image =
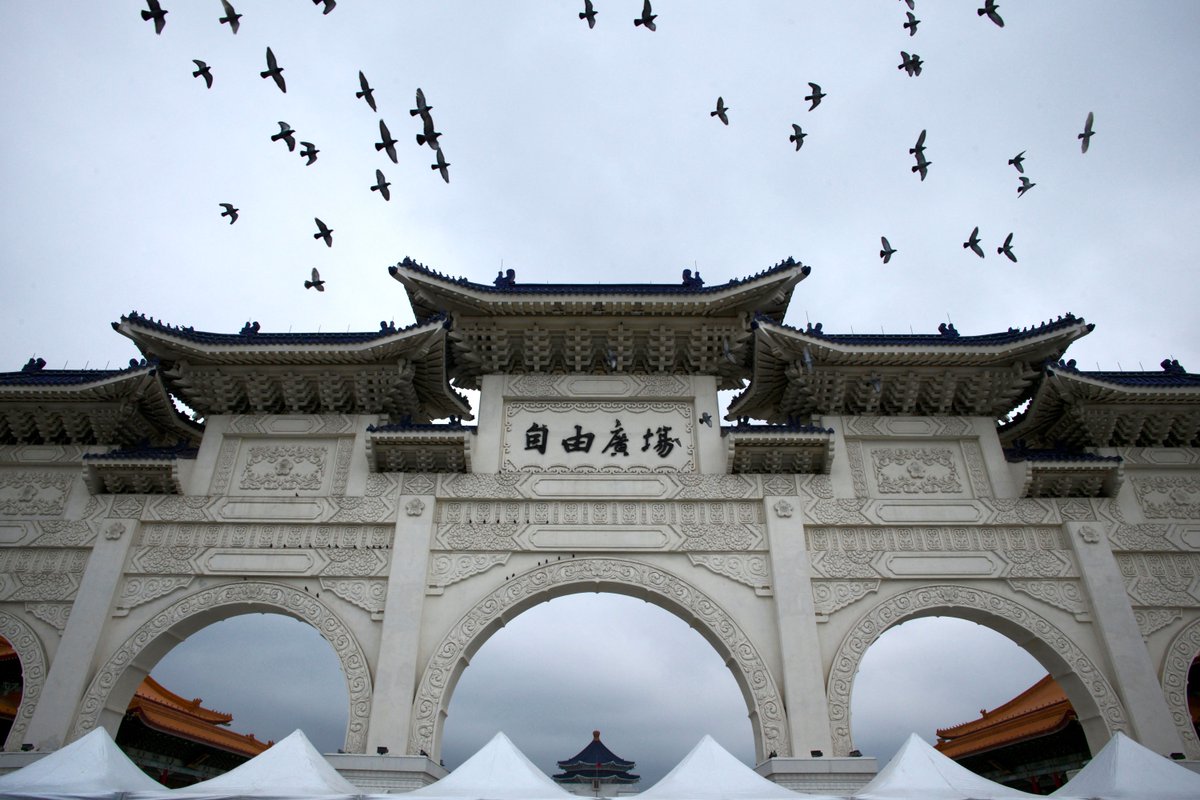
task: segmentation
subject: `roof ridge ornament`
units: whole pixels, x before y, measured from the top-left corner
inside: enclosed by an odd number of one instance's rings
[[[938,332],[943,336],[953,338],[959,337],[960,335],[952,323],[940,323],[938,327]]]
[[[510,268],[505,271],[498,271],[497,276],[492,283],[498,288],[511,288],[516,285],[515,274],[515,270]]]
[[[704,282],[697,268],[694,274],[692,270],[684,268],[682,272],[682,286],[695,289],[704,287]]]
[[[25,365],[21,368],[21,372],[26,373],[42,371],[46,365],[45,359],[39,357],[35,359],[31,357]]]
[[[258,334],[260,327],[260,323],[257,321],[250,322],[248,320],[239,333],[239,335],[246,336],[252,336]]]
[[[1159,364],[1165,372],[1171,374],[1187,374],[1186,370],[1182,367],[1177,359],[1165,359]]]

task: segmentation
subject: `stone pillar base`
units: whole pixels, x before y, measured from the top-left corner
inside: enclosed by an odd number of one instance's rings
[[[378,794],[385,793],[403,793],[432,783],[448,774],[447,770],[425,756],[346,754],[324,754],[325,759],[346,779],[366,793]]]
[[[758,774],[786,788],[801,792],[823,794],[848,795],[859,789],[875,777],[878,770],[877,760],[873,757],[829,757],[785,758],[777,757],[766,760],[754,768]]]
[[[50,751],[30,751],[26,752],[18,751],[0,751],[0,775],[8,774],[15,771],[36,761],[49,754]]]

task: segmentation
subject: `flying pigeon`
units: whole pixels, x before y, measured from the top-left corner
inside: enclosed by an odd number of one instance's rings
[[[277,141],[282,139],[287,144],[289,151],[294,151],[296,145],[295,132],[286,121],[278,121],[280,132],[271,136],[271,141]]]
[[[710,116],[718,117],[723,124],[728,125],[727,111],[730,110],[724,104],[723,97],[719,96],[716,105],[716,110],[710,112]]]
[[[915,35],[918,26],[920,22],[910,10],[906,14],[908,21],[901,27],[908,29],[910,37]]]
[[[319,292],[324,292],[325,290],[324,286],[325,281],[320,278],[318,270],[314,267],[311,274],[311,280],[303,281],[306,289],[314,288]]]
[[[1027,177],[1023,175],[1019,177],[1021,185],[1017,188],[1018,197],[1022,196],[1026,192],[1031,188],[1037,184],[1033,182]]]
[[[432,110],[432,106],[427,105],[422,89],[417,88],[416,93],[416,102],[417,108],[409,110],[410,116],[414,116],[421,115],[423,118],[429,116],[429,112]]]
[[[322,13],[327,16],[336,6],[336,0],[313,0],[313,5],[321,5],[323,2],[325,7]]]
[[[1008,160],[1008,164],[1014,166],[1019,173],[1023,173],[1023,162],[1025,151],[1022,151],[1011,159]]]
[[[969,248],[977,255],[981,258],[985,257],[984,252],[980,246],[980,241],[978,236],[979,232],[979,228],[977,225],[973,230],[968,240],[962,244],[964,249]]]
[[[643,8],[641,16],[634,20],[634,26],[642,25],[652,31],[656,31],[656,26],[654,21],[657,15],[653,14],[651,10],[651,4],[650,0],[644,0]]]
[[[213,82],[213,78],[210,67],[204,61],[197,59],[192,59],[198,68],[192,73],[193,77],[203,77],[207,88],[211,89]]]
[[[439,147],[436,151],[437,155],[437,162],[431,165],[431,169],[438,170],[446,183],[449,183],[448,167],[450,164],[446,162],[442,151]]]
[[[314,144],[310,142],[302,142],[299,143],[304,147],[300,154],[302,157],[307,159],[305,166],[312,165],[317,159],[317,155],[320,151],[316,148]]]
[[[997,253],[1004,255],[1012,262],[1016,263],[1018,260],[1012,251],[1011,247],[1014,234],[1011,231],[1007,236],[1002,246],[997,249]]]
[[[238,31],[240,24],[239,20],[243,15],[237,13],[234,9],[229,0],[221,0],[225,15],[218,20],[222,24],[229,24],[232,33],[236,35]]]
[[[239,209],[235,208],[231,203],[220,203],[219,205],[225,210],[220,213],[222,217],[228,216],[230,219],[230,225],[234,224],[237,221]]]
[[[910,77],[917,76],[921,74],[923,63],[920,57],[916,53],[910,54],[901,50],[902,62],[897,68],[905,70]]]
[[[924,144],[926,136],[926,131],[924,128],[920,133],[914,147],[909,149],[909,153],[919,157],[923,155],[925,149]]]
[[[318,232],[313,235],[313,239],[323,239],[329,248],[332,246],[332,237],[333,229],[330,229],[323,221],[318,218],[314,218],[318,228]]]
[[[271,76],[281,92],[286,93],[286,84],[282,75],[283,69],[277,65],[276,57],[269,46],[266,51],[266,57],[268,68],[266,71],[260,72],[260,76],[264,79]]]
[[[792,126],[794,132],[789,137],[789,141],[794,142],[796,146],[796,150],[799,151],[807,134],[804,133],[799,125],[793,123]]]
[[[374,111],[377,110],[375,100],[373,96],[373,90],[369,85],[364,73],[360,70],[358,74],[360,86],[361,90],[355,93],[356,98],[360,98],[365,99],[370,108]]]
[[[375,173],[376,177],[376,184],[370,187],[371,191],[378,191],[386,202],[390,200],[390,191],[389,189],[390,183],[386,181],[385,177],[381,170],[376,169]]]
[[[910,10],[915,10],[915,0],[901,0],[901,2],[906,2]]]
[[[1093,128],[1094,116],[1093,112],[1089,112],[1085,122],[1084,131],[1076,136],[1081,140],[1081,152],[1086,153],[1088,150],[1090,139],[1094,134]]]
[[[595,20],[597,13],[594,9],[592,0],[584,0],[585,4],[585,8],[584,12],[580,12],[579,17],[581,20],[586,19],[588,23],[589,29],[594,28]]]
[[[919,173],[921,181],[923,181],[927,175],[928,167],[933,163],[925,159],[923,151],[916,154],[916,165],[911,168],[914,173]]]
[[[420,145],[428,144],[431,149],[441,149],[438,140],[441,133],[434,130],[434,123],[430,114],[422,115],[423,125],[423,134],[416,134],[416,142]]]
[[[159,0],[147,0],[148,10],[142,10],[140,13],[144,21],[154,20],[154,25],[156,34],[160,35],[165,25],[165,15],[170,12],[161,8]]]
[[[806,100],[811,101],[809,111],[814,110],[820,103],[827,94],[822,92],[821,87],[817,84],[810,82],[808,83],[813,93],[803,98]]]
[[[890,243],[886,237],[881,237],[882,248],[880,252],[880,256],[884,264],[889,263],[891,257],[897,250],[891,247]]]
[[[998,5],[995,0],[984,0],[984,7],[977,9],[977,15],[982,16],[986,15],[993,23],[999,27],[1004,27],[1004,21],[997,12]]]
[[[385,150],[387,154],[393,163],[398,163],[395,147],[397,140],[391,137],[385,122],[381,119],[379,122],[381,141],[374,144],[377,151]]]

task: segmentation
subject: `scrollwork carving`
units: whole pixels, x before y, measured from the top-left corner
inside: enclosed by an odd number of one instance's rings
[[[377,580],[353,579],[339,580],[320,578],[320,584],[323,589],[348,602],[369,612],[373,619],[381,618],[384,611],[387,594],[387,584],[385,580]]]
[[[60,632],[64,631],[71,612],[72,605],[68,603],[26,603],[25,608],[27,612],[36,618],[52,626]]]
[[[45,685],[47,670],[44,648],[36,633],[21,619],[4,611],[0,611],[0,635],[9,642],[19,659],[22,676],[22,696],[5,744],[5,750],[19,750]]]
[[[75,478],[73,474],[60,471],[27,470],[23,471],[0,471],[0,514],[27,516],[54,516],[63,514],[72,484]]]
[[[1148,638],[1154,633],[1164,628],[1182,617],[1182,609],[1136,609],[1133,614],[1143,637]]]
[[[1133,479],[1136,496],[1145,516],[1149,518],[1200,519],[1200,480],[1192,477],[1166,475]]]
[[[916,494],[959,493],[963,492],[952,449],[938,447],[918,448],[883,448],[871,450],[876,484],[881,494]]]
[[[253,446],[249,448],[239,486],[242,490],[318,490],[323,485],[328,448],[324,446],[271,445],[267,446]]]
[[[194,580],[194,576],[144,576],[130,577],[126,579],[117,603],[118,607],[127,611],[138,606],[169,594],[190,585]]]
[[[1184,743],[1186,756],[1191,759],[1200,759],[1200,742],[1193,724],[1188,702],[1188,677],[1193,661],[1200,652],[1200,619],[1189,624],[1173,638],[1167,650],[1162,673],[1162,683],[1169,712]]]
[[[1088,605],[1077,581],[1010,579],[1006,583],[1015,590],[1079,617],[1088,612]]]
[[[758,555],[691,554],[689,559],[693,565],[701,566],[717,574],[722,575],[757,590],[766,589],[771,583],[770,572],[766,557]]]
[[[827,617],[837,611],[848,606],[877,591],[880,585],[880,580],[845,580],[837,581],[815,580],[811,582],[816,613]],[[819,618],[819,622],[826,621]]]
[[[507,564],[510,553],[446,554],[440,553],[431,557],[427,581],[429,587],[440,589],[484,572],[496,566]]]

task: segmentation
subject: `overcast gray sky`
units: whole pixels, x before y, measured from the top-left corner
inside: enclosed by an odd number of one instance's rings
[[[594,31],[576,17],[583,2],[389,3],[343,0],[328,17],[306,1],[236,0],[242,30],[231,36],[217,1],[163,0],[170,13],[161,37],[139,17],[139,0],[50,4],[0,0],[0,99],[5,131],[0,157],[4,314],[0,316],[0,355],[11,370],[37,354],[55,368],[120,366],[139,353],[107,324],[134,309],[175,324],[228,333],[255,319],[267,330],[374,330],[381,319],[412,322],[405,298],[385,269],[407,255],[450,274],[488,282],[503,263],[522,281],[677,281],[682,267],[698,268],[710,284],[750,274],[791,255],[814,269],[795,294],[788,324],[822,321],[828,332],[929,332],[949,317],[963,334],[989,333],[1074,311],[1098,327],[1068,352],[1084,368],[1155,369],[1167,355],[1200,372],[1193,245],[1200,202],[1200,162],[1197,156],[1200,5],[1190,0],[1132,3],[1113,0],[1008,0],[1003,30],[980,17],[966,0],[919,0],[917,36],[907,36],[903,2],[656,0],[657,33],[632,26],[641,0],[598,0]],[[449,765],[486,741],[492,722],[470,720],[465,701],[473,681],[517,696],[517,689],[483,676],[485,660],[536,651],[566,694],[587,694],[597,680],[518,640],[517,621],[482,649],[453,702],[445,746]],[[544,770],[583,747],[593,726],[626,758],[671,766],[704,731],[652,729],[654,749],[580,710],[547,753],[534,752],[536,734],[501,724]],[[634,674],[634,710],[650,720],[679,720],[698,694],[674,702],[658,674]],[[433,153],[412,141],[419,124],[407,113],[418,85],[428,96],[450,167],[449,185],[430,169]],[[731,679],[721,675],[735,708],[729,732],[710,731],[736,754],[748,759],[750,734]],[[271,137],[280,119],[321,150],[311,168]],[[655,663],[663,657],[663,623],[612,606],[623,627],[647,625]],[[286,71],[287,94],[259,77],[269,45]],[[912,172],[909,150],[923,128],[931,167],[923,183]],[[382,118],[400,142],[395,166],[374,148]],[[1018,174],[1005,162],[1021,150],[1034,188],[1017,198]],[[361,69],[376,89],[378,114],[353,96]],[[917,78],[897,70],[901,50],[919,53],[926,66]],[[390,204],[368,190],[379,167],[393,184]],[[892,744],[871,745],[856,712],[855,737],[864,750],[886,757]],[[982,261],[961,246],[977,224],[988,256]],[[1096,134],[1085,156],[1075,136],[1093,111]],[[313,239],[316,216],[335,229],[332,249]],[[329,281],[324,295],[302,288],[313,266]],[[971,700],[969,717],[1031,683],[1036,674],[999,698]],[[214,87],[192,77],[194,57],[212,65]],[[828,94],[816,111],[806,110],[810,80]],[[730,108],[728,128],[709,115],[719,94]],[[877,256],[882,234],[899,250],[886,267]],[[1018,264],[994,252],[1010,231]],[[888,692],[890,711],[930,701],[919,693],[900,703]],[[799,153],[787,139],[794,122],[808,134]],[[548,616],[531,636],[551,637],[561,624]],[[219,216],[222,201],[242,210],[235,226]],[[940,697],[956,690],[944,679],[926,688]],[[974,683],[993,684],[995,673],[974,673]]]

